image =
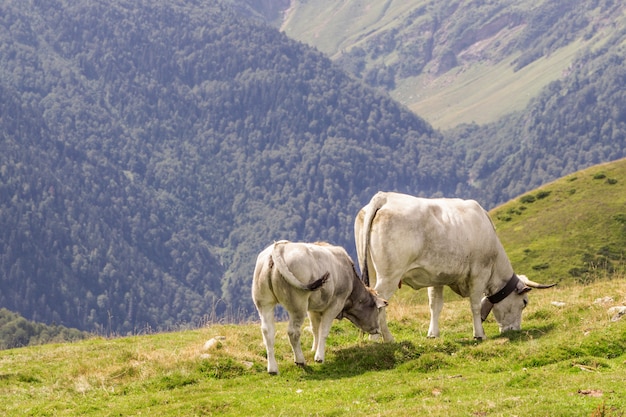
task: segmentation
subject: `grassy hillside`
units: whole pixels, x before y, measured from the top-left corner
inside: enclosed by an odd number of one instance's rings
[[[466,67],[456,68],[438,77],[426,76],[411,77],[402,81],[391,93],[393,98],[406,105],[414,112],[427,120],[436,127],[446,128],[463,123],[473,123],[484,124],[493,122],[504,115],[525,109],[531,99],[553,80],[559,79],[572,63],[577,52],[590,43],[579,41],[560,49],[548,57],[542,58],[517,71],[510,64],[519,54],[513,55],[496,63],[476,63]]]
[[[624,6],[612,2],[501,0],[489,2],[464,2],[460,1],[438,2],[428,0],[337,2],[326,0],[312,2],[295,0],[288,10],[282,28],[289,36],[310,44],[337,60],[344,68],[389,91],[393,98],[404,104],[438,128],[448,128],[467,122],[489,123],[513,111],[524,109],[531,99],[546,85],[570,72],[577,52],[597,48],[626,25]]]
[[[367,39],[377,32],[396,27],[401,19],[414,10],[427,4],[428,0],[390,1],[378,2],[369,0],[358,2],[336,2],[324,0],[316,2],[294,1],[286,13],[281,28],[290,36],[310,43],[323,52],[331,56],[338,56],[342,51],[365,43]]]
[[[531,302],[524,314],[523,331],[499,335],[493,318],[486,322],[487,341],[477,343],[471,339],[471,325],[467,300],[446,303],[442,316],[442,338],[434,340],[427,339],[428,313],[426,304],[406,303],[398,299],[390,307],[391,328],[397,338],[397,343],[383,344],[361,339],[355,327],[346,321],[335,322],[329,339],[326,362],[299,368],[293,364],[284,322],[278,326],[277,346],[280,374],[274,378],[265,372],[264,348],[258,324],[234,325],[214,325],[190,331],[139,336],[108,340],[97,338],[76,343],[30,347],[0,352],[0,412],[5,416],[146,415],[173,416],[191,415],[254,416],[277,415],[387,416],[427,414],[433,416],[480,416],[513,415],[536,416],[623,416],[626,409],[626,387],[623,382],[626,359],[626,328],[623,321],[611,322],[607,314],[607,308],[626,301],[625,276],[615,276],[612,281],[605,280],[586,286],[559,287],[531,293]],[[216,348],[205,350],[204,342],[217,336],[224,337]],[[311,342],[311,336],[306,331],[302,340],[306,348]],[[615,300],[601,303],[596,300],[607,296]],[[312,353],[306,350],[305,357],[312,363]],[[560,307],[552,306],[551,301],[566,303]]]
[[[588,282],[595,277],[617,271],[622,274],[626,269],[626,158],[615,162],[596,166],[567,176],[493,209],[491,213],[497,228],[497,232],[510,257],[516,271],[542,281]]]

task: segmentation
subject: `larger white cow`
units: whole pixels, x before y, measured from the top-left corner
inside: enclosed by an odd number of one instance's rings
[[[469,297],[473,319],[474,335],[475,339],[484,339],[485,335],[482,323],[492,309],[501,332],[520,329],[522,311],[528,302],[526,293],[532,288],[547,288],[553,285],[540,285],[514,273],[512,266],[495,232],[494,226],[486,211],[476,201],[456,199],[428,199],[390,192],[379,192],[359,212],[355,221],[355,238],[359,263],[365,285],[369,285],[369,276],[376,280],[375,291],[388,301],[402,283],[416,289],[428,287],[429,303],[431,315],[428,337],[439,337],[439,318],[443,304],[443,286],[448,286],[462,297]],[[384,308],[380,315],[380,328],[384,341],[394,341],[387,326]]]
[[[300,344],[300,332],[307,313],[310,319],[313,332],[313,344],[314,358],[316,362],[323,362],[325,355],[325,343],[334,319],[347,318],[363,331],[372,334],[379,334],[379,309],[387,305],[386,301],[376,296],[374,292],[366,287],[358,276],[351,258],[343,248],[325,243],[308,243],[280,241],[269,246],[258,255],[252,283],[252,297],[260,316],[262,333],[267,352],[269,374],[278,374],[278,368],[274,352],[274,340],[275,336],[274,315],[275,305],[282,304],[289,314],[288,335],[296,364],[304,366],[305,360]]]

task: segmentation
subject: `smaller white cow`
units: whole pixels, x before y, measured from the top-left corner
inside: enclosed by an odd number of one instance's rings
[[[324,362],[325,342],[334,319],[347,318],[363,331],[372,334],[379,334],[379,308],[386,306],[388,302],[376,296],[374,292],[366,287],[358,277],[352,260],[343,248],[325,243],[308,243],[280,241],[269,246],[258,255],[252,283],[252,297],[260,316],[262,333],[267,352],[269,374],[278,374],[278,368],[274,352],[274,340],[275,336],[274,315],[275,305],[282,304],[289,314],[288,334],[296,365],[305,365],[305,360],[300,344],[300,332],[307,313],[311,322],[313,333],[313,344],[314,358],[316,362]]]

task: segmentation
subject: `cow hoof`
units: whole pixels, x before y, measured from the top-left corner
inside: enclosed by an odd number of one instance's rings
[[[303,368],[305,367],[305,362],[295,362],[296,365]]]
[[[325,361],[322,359],[315,359],[315,362],[318,363],[322,363]]]
[[[278,375],[278,371],[268,371],[269,375],[276,376],[274,375]]]

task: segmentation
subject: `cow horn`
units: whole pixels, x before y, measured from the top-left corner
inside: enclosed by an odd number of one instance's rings
[[[518,275],[519,279],[526,285],[529,287],[533,288],[540,289],[550,288],[558,284],[555,283],[551,284],[540,284],[530,280],[524,275]]]

